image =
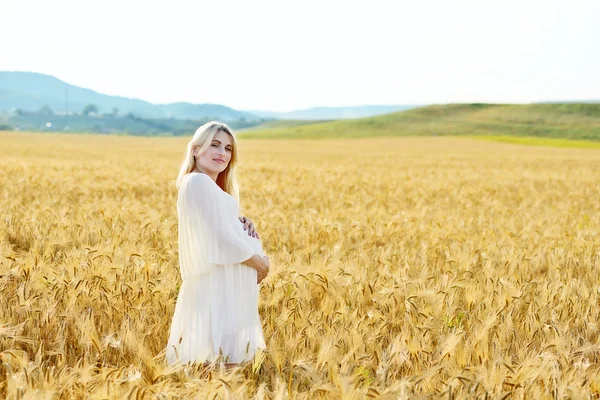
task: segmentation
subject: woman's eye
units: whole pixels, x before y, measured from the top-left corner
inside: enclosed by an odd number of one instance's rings
[[[218,145],[216,144],[212,144],[213,147],[218,147]]]
[[[233,150],[230,148],[225,149],[230,152]]]

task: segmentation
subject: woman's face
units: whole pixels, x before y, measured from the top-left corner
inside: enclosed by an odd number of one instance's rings
[[[233,147],[232,139],[230,135],[223,131],[218,131],[215,135],[208,149],[203,154],[198,154],[198,148],[194,149],[192,153],[196,155],[196,166],[202,171],[213,175],[217,175],[226,169],[231,159]]]

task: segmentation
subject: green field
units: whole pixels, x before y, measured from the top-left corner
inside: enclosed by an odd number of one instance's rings
[[[534,137],[508,136],[470,136],[473,138],[498,142],[538,146],[562,147],[567,148],[600,148],[600,141],[599,141],[564,139],[556,138]]]
[[[266,138],[327,138],[342,137],[346,138],[365,137],[398,136],[477,136],[524,137],[600,141],[600,104],[590,103],[566,103],[562,104],[532,104],[524,105],[502,104],[463,104],[435,105],[373,117],[357,119],[315,123],[307,125],[276,125],[240,132],[239,137]],[[538,142],[528,139],[515,142],[530,144],[556,145],[551,141]],[[567,146],[565,142],[561,142],[560,146]]]

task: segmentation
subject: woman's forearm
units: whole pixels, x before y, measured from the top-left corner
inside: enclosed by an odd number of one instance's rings
[[[257,270],[258,271],[264,268],[266,264],[263,258],[258,254],[254,254],[252,257],[241,263]]]

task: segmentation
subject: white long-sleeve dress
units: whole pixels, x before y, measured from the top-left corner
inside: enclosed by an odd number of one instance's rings
[[[226,362],[237,363],[251,359],[258,348],[266,348],[258,310],[258,299],[257,270],[240,263],[257,253],[264,256],[260,240],[249,236],[238,218],[239,206],[236,200],[217,185],[208,175],[201,173],[188,173],[183,179],[179,192],[177,204],[178,220],[178,237],[180,272],[182,281],[171,325],[166,351],[166,359],[169,364],[194,362],[212,362],[221,354]]]

